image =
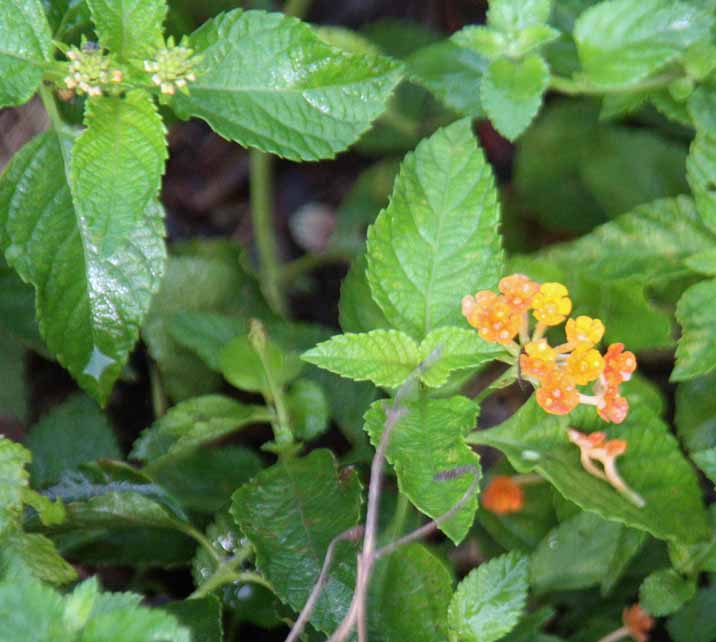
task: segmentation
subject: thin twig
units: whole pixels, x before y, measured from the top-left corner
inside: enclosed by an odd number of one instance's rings
[[[358,541],[363,535],[364,527],[360,525],[347,530],[333,538],[327,550],[321,571],[317,580],[307,601],[292,628],[285,642],[295,642],[301,634],[318,601],[321,592],[327,580],[337,544],[342,541]]]
[[[473,474],[474,478],[471,484],[459,501],[455,504],[446,512],[433,520],[396,540],[375,551],[374,556],[375,561],[392,553],[400,547],[404,545],[422,538],[432,533],[461,510],[475,493],[479,485],[480,479],[480,474],[477,466],[472,465],[456,469],[435,477],[436,481],[440,481],[448,479],[452,479],[470,472]],[[442,476],[447,474],[451,476]]]

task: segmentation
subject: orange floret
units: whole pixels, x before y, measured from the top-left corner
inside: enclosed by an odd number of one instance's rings
[[[532,307],[535,318],[541,323],[547,326],[553,326],[562,323],[572,310],[572,303],[568,296],[568,291],[566,287],[559,283],[545,283],[541,285],[539,292],[534,297],[532,303]]]
[[[483,507],[492,512],[501,515],[508,514],[520,511],[524,504],[524,494],[522,489],[511,477],[502,475],[493,477],[481,496],[481,500]]]
[[[597,379],[604,369],[605,365],[604,359],[600,353],[594,349],[590,349],[585,351],[574,351],[568,358],[566,362],[566,371],[573,377],[577,384],[581,385],[585,385]]]
[[[629,633],[636,642],[647,642],[649,634],[655,623],[653,618],[646,613],[638,603],[629,608],[625,608],[623,612],[623,621],[624,625],[629,631]]]
[[[566,322],[565,330],[568,344],[571,349],[582,350],[587,350],[593,347],[601,341],[605,331],[605,327],[601,320],[592,318],[588,316],[579,316],[575,318],[571,318]]]
[[[608,387],[597,407],[597,411],[600,417],[605,421],[620,424],[626,419],[629,409],[628,400],[618,394],[618,389],[614,387]]]
[[[526,354],[520,355],[520,370],[524,376],[531,377],[540,380],[549,372],[555,369],[556,363],[557,353],[548,343],[546,339],[540,339],[539,341],[529,342],[525,347]]]
[[[579,394],[574,379],[567,374],[559,370],[553,370],[546,375],[541,381],[541,385],[536,392],[536,399],[540,406],[547,412],[551,414],[563,415],[567,414],[576,408],[579,403]]]
[[[637,366],[637,362],[634,354],[629,351],[624,351],[624,345],[621,343],[616,343],[609,346],[605,355],[605,363],[604,376],[610,386],[617,386],[623,382],[630,379]]]
[[[462,299],[462,312],[470,324],[477,329],[481,337],[486,341],[507,344],[511,342],[519,331],[521,321],[518,315],[515,315],[512,309],[506,302],[505,298],[490,291],[480,291],[473,297],[469,295]]]
[[[540,285],[522,274],[514,274],[500,280],[499,285],[499,290],[505,297],[506,301],[515,312],[522,313],[528,311],[531,305],[534,297],[540,289]]]

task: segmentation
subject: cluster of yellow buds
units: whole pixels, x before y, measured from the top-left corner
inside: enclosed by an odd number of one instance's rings
[[[604,335],[605,328],[600,320],[585,316],[567,319],[573,307],[567,288],[559,283],[536,283],[520,273],[503,278],[499,283],[500,294],[490,291],[482,291],[473,296],[465,296],[462,301],[462,313],[484,340],[503,344],[519,361],[521,375],[537,387],[536,398],[540,406],[550,414],[566,415],[581,403],[595,406],[600,417],[607,422],[620,423],[627,417],[629,402],[618,393],[621,383],[628,380],[636,368],[636,359],[632,352],[625,352],[622,343],[612,344],[603,356],[595,347]],[[565,322],[566,342],[553,348],[543,336],[548,328]],[[577,387],[593,384],[592,394],[585,394]],[[534,329],[530,335],[530,310],[536,321]]]
[[[107,87],[121,83],[123,79],[123,74],[121,70],[113,67],[112,58],[92,43],[84,43],[81,49],[73,46],[67,50],[66,55],[69,61],[69,73],[64,80],[66,88],[81,95],[86,94],[90,96],[100,96]]]
[[[197,60],[192,49],[186,46],[184,40],[180,45],[176,46],[173,38],[169,37],[165,47],[158,50],[153,60],[144,60],[143,66],[145,71],[152,74],[151,79],[154,84],[159,87],[162,94],[174,95],[178,89],[183,93],[188,93],[188,83],[196,80],[196,75],[194,70]]]
[[[627,451],[627,441],[620,439],[614,439],[608,440],[603,432],[596,432],[585,434],[570,428],[568,434],[569,440],[580,448],[580,458],[583,468],[590,474],[607,482],[630,501],[639,507],[643,507],[645,503],[644,499],[629,487],[619,475],[616,465],[616,459]],[[595,462],[600,462],[602,469],[595,465]]]

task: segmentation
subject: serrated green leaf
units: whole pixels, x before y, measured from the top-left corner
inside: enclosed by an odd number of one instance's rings
[[[716,336],[713,331],[716,320],[716,280],[708,280],[694,285],[686,290],[679,301],[675,315],[682,328],[682,335],[679,340],[676,355],[676,365],[671,375],[671,381],[682,381],[711,372],[716,368]]]
[[[445,563],[422,544],[411,544],[397,550],[386,559],[379,561],[374,569],[368,599],[371,606],[369,613],[370,639],[379,642],[389,642],[393,640],[409,640],[413,642],[444,642],[448,634],[447,611],[452,594],[452,576]]]
[[[671,199],[662,199],[639,207],[597,228],[591,233],[575,241],[554,248],[545,254],[563,265],[579,266],[580,272],[598,275],[601,280],[624,279],[634,279],[651,284],[674,279],[689,275],[690,271],[685,264],[686,258],[696,252],[710,248],[716,241],[716,237],[702,223],[690,198],[683,196]]]
[[[506,54],[510,43],[510,41],[506,34],[486,26],[469,25],[465,27],[451,36],[451,41],[460,47],[472,50],[478,54],[490,60],[493,60]]]
[[[165,0],[87,0],[99,39],[100,45],[116,55],[122,61],[149,59],[163,43],[163,25],[168,8]]]
[[[713,112],[716,107],[716,92],[714,87],[710,85],[701,85],[691,95],[687,103],[688,114],[693,125],[699,134],[710,136],[716,135],[716,117]]]
[[[480,98],[480,84],[488,63],[486,59],[475,52],[457,45],[449,39],[428,45],[412,54],[406,61],[410,79],[428,90],[444,105],[460,114],[480,118],[484,113]]]
[[[358,381],[368,380],[379,386],[394,388],[402,384],[416,368],[422,359],[418,344],[407,335],[396,330],[374,330],[367,333],[337,335],[301,355],[305,361],[345,377]]]
[[[197,116],[207,121],[219,134],[231,140],[294,160],[314,160],[333,157],[356,141],[385,108],[385,104],[400,77],[401,66],[388,58],[345,53],[322,42],[308,25],[285,15],[235,9],[208,21],[190,37],[191,45],[202,58],[189,96],[177,95],[171,104],[181,117]]]
[[[191,631],[190,642],[223,642],[223,629],[221,615],[221,605],[216,597],[210,595],[205,597],[189,599],[179,602],[173,602],[163,606],[162,610],[166,611],[176,618],[177,622]]]
[[[526,603],[528,588],[528,558],[521,553],[511,552],[482,564],[475,569],[459,584],[451,601],[448,612],[451,642],[493,642],[511,631],[520,619]]]
[[[55,408],[32,428],[27,438],[27,445],[33,454],[30,469],[33,486],[40,488],[57,482],[63,473],[74,469],[81,464],[103,458],[118,459],[122,457],[117,441],[107,418],[94,401],[83,395],[76,395]]]
[[[696,590],[696,584],[680,575],[672,569],[668,568],[651,573],[642,583],[639,590],[639,603],[651,616],[660,617],[672,614],[693,597]]]
[[[462,467],[474,467],[476,474],[480,475],[479,457],[465,444],[464,437],[475,425],[478,409],[472,401],[464,397],[454,397],[447,399],[431,399],[424,397],[407,405],[407,412],[396,424],[389,442],[386,457],[395,470],[400,490],[422,512],[433,518],[443,515],[461,499],[475,480],[475,473],[469,472],[452,479],[436,480],[436,475]],[[472,524],[477,506],[477,498],[472,496],[458,513],[439,528],[456,544],[463,540]],[[378,446],[383,433],[385,421],[385,401],[376,401],[366,413],[364,427],[374,446]]]
[[[286,396],[286,403],[291,420],[291,424],[294,434],[298,439],[307,441],[315,438],[327,430],[330,417],[330,407],[325,393],[319,384],[309,379],[299,379],[293,383]]]
[[[94,616],[90,619],[77,642],[153,642],[163,640],[172,640],[172,642],[192,642],[190,629],[181,626],[174,617],[160,609],[152,609],[136,607],[130,608],[120,608]]]
[[[541,106],[543,95],[549,84],[549,69],[544,59],[535,54],[531,54],[518,62],[505,58],[501,58],[492,62],[486,71],[480,90],[481,99],[485,110],[495,128],[509,140],[514,141],[531,123]]]
[[[40,0],[6,0],[0,8],[0,107],[20,104],[28,101],[41,82],[44,69],[51,59],[52,35]]]
[[[463,295],[495,286],[502,272],[503,257],[498,232],[499,210],[492,171],[477,147],[468,120],[462,120],[440,130],[423,142],[403,161],[390,203],[368,231],[367,274],[373,297],[393,326],[421,339],[432,330],[443,325],[461,326],[463,322],[459,303]]]
[[[688,545],[679,544],[674,542],[669,543],[668,552],[671,563],[676,570],[685,575],[692,576],[701,571],[716,572],[716,505],[711,504],[708,509],[711,534],[709,540],[698,544]]]
[[[593,408],[579,409],[566,418],[546,414],[532,397],[514,416],[498,427],[473,433],[467,442],[490,445],[504,452],[514,467],[520,472],[537,471],[555,486],[562,495],[586,510],[594,512],[603,517],[650,533],[658,538],[686,543],[696,543],[710,536],[698,482],[693,469],[681,453],[674,437],[669,433],[667,425],[649,409],[642,406],[633,406],[624,424],[607,427],[597,420]],[[626,439],[629,450],[617,461],[620,474],[630,486],[644,498],[646,506],[639,508],[617,493],[609,484],[589,474],[580,466],[578,449],[568,441],[566,426],[588,431],[598,426],[611,438]]]
[[[0,535],[17,526],[22,515],[23,492],[28,486],[29,475],[25,467],[31,459],[30,453],[21,445],[10,440],[4,436],[0,436]]]
[[[216,395],[206,395],[182,402],[173,407],[142,433],[134,444],[130,457],[151,463],[151,467],[156,469],[170,461],[174,461],[193,452],[204,444],[217,440],[247,425],[270,421],[272,414],[266,407],[246,404],[224,396]]]
[[[576,22],[574,35],[582,65],[590,81],[600,87],[618,87],[633,84],[658,71],[674,60],[691,45],[707,36],[714,23],[714,17],[707,11],[689,3],[676,0],[607,0],[586,10]]]
[[[235,338],[224,347],[220,356],[220,362],[222,374],[231,384],[240,389],[269,394],[271,389],[263,363],[247,336],[240,336]],[[302,364],[296,355],[285,351],[269,340],[266,345],[266,363],[274,382],[278,385],[282,385],[294,379],[301,372]]]
[[[552,0],[490,0],[487,18],[490,26],[507,33],[518,32],[533,25],[547,22],[552,8]]]
[[[40,328],[50,350],[90,394],[104,403],[137,338],[140,323],[149,306],[152,293],[158,288],[165,256],[161,207],[156,202],[166,151],[163,125],[150,96],[138,91],[129,93],[125,99],[99,98],[90,102],[87,120],[89,128],[74,142],[69,134],[52,132],[39,136],[16,155],[0,186],[0,208],[6,257],[23,279],[35,285]]]
[[[716,606],[716,586],[712,585],[711,587],[702,589],[697,593],[696,597],[689,602],[677,613],[668,620],[667,629],[674,642],[712,642],[716,637],[716,620],[712,617]]]
[[[710,276],[716,276],[716,247],[702,251],[688,257],[685,261],[685,263],[689,269],[699,274]]]
[[[373,299],[371,293],[366,273],[367,265],[365,254],[360,254],[352,263],[348,273],[341,284],[339,307],[339,317],[340,325],[345,333],[369,332],[378,329],[389,329],[390,325],[383,312]]]
[[[16,563],[28,574],[44,582],[57,585],[69,584],[77,579],[77,573],[72,565],[62,558],[53,542],[43,535],[18,532],[3,540],[1,559],[8,560],[12,558],[12,563]]]
[[[451,373],[461,370],[475,368],[506,354],[502,347],[496,344],[491,344],[485,341],[472,329],[447,326],[432,331],[420,344],[420,358],[422,362],[438,351],[427,369],[419,375],[421,379],[428,387],[440,387],[446,383]]]
[[[702,221],[712,232],[716,233],[716,135],[698,133],[692,143],[687,161],[687,178],[695,199],[697,209]],[[713,132],[716,134],[716,127]]]
[[[583,511],[562,522],[549,533],[545,537],[531,557],[530,566],[531,583],[536,592],[566,591],[583,589],[600,584],[609,575],[610,565],[616,554],[624,526],[618,523],[605,520],[593,513]]]
[[[339,476],[333,456],[328,450],[315,450],[302,459],[286,459],[263,471],[233,494],[231,514],[255,548],[257,567],[273,585],[281,600],[298,612],[303,607],[319,575],[328,546],[334,537],[357,524],[360,517],[361,503],[360,484],[354,472]],[[330,574],[310,621],[319,631],[332,632],[344,617],[351,601],[355,579],[355,548],[346,543],[338,546]]]

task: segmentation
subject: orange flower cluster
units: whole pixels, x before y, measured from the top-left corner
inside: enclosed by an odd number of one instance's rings
[[[596,432],[585,434],[569,428],[568,435],[570,441],[579,447],[581,464],[588,473],[607,482],[630,501],[639,507],[643,507],[645,503],[642,497],[630,488],[620,476],[616,466],[616,459],[627,451],[627,441],[620,439],[614,439],[608,440],[604,432]],[[600,462],[602,469],[596,466],[594,462]]]
[[[612,344],[603,356],[595,347],[602,339],[605,329],[601,320],[585,316],[566,319],[573,308],[567,288],[559,283],[536,283],[521,273],[503,278],[499,283],[500,294],[490,291],[482,291],[473,296],[465,296],[462,301],[462,313],[484,340],[502,344],[519,359],[522,376],[536,384],[536,400],[544,410],[552,414],[564,415],[572,411],[581,403],[595,406],[601,418],[607,422],[620,423],[626,418],[629,406],[627,400],[620,395],[619,388],[622,382],[627,381],[636,368],[636,359],[633,353],[625,351],[622,343]],[[556,347],[550,346],[544,335],[549,327],[559,325],[565,321],[566,342]],[[591,395],[583,394],[577,387],[593,384]],[[529,335],[530,311],[537,322],[533,332]]]
[[[496,475],[491,480],[483,492],[480,499],[483,507],[488,510],[496,514],[503,515],[518,512],[521,510],[524,504],[524,494],[520,485],[514,481],[512,477],[504,475]]]

